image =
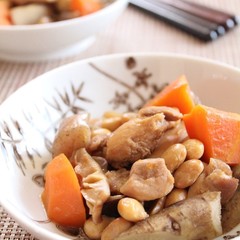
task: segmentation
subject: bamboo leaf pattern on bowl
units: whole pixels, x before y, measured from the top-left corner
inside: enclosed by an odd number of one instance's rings
[[[95,104],[94,100],[85,93],[85,89],[88,83],[87,81],[78,81],[69,81],[67,88],[60,88],[56,87],[54,92],[50,98],[41,99],[40,103],[35,101],[30,108],[22,108],[22,118],[15,119],[11,116],[7,119],[1,122],[0,128],[1,146],[2,151],[6,157],[6,161],[14,160],[24,176],[27,170],[27,165],[31,165],[32,168],[36,168],[36,159],[43,159],[42,149],[40,153],[37,145],[34,145],[32,140],[28,136],[30,131],[32,136],[29,136],[40,140],[44,146],[44,151],[51,155],[52,142],[55,134],[62,119],[67,116],[78,113],[82,111],[86,111],[86,104]],[[117,110],[123,106],[127,111],[134,111],[140,108],[147,100],[158,92],[166,85],[164,83],[159,86],[151,82],[151,78],[153,75],[146,67],[138,69],[138,64],[136,59],[132,57],[128,57],[125,61],[126,68],[132,76],[131,81],[127,82],[102,69],[95,64],[90,62],[89,65],[95,71],[104,76],[109,81],[116,85],[115,91],[108,101],[112,109]],[[133,95],[138,98],[139,102],[136,106],[131,100]],[[120,89],[116,86],[121,86],[124,87]],[[43,161],[42,166],[47,162]],[[149,92],[146,94],[146,89]]]

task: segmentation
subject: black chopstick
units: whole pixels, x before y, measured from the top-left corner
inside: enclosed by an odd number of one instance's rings
[[[195,22],[185,18],[185,17],[180,15],[175,12],[171,11],[165,7],[163,7],[167,5],[160,4],[162,3],[155,1],[154,2],[147,0],[130,0],[130,3],[147,11],[154,14],[163,20],[188,33],[202,40],[207,41],[213,40],[219,37],[216,31],[214,31]]]
[[[201,9],[202,5],[192,5],[192,3],[188,5],[190,2],[179,0],[130,0],[130,3],[157,16],[161,19],[200,39],[204,41],[210,41],[218,38],[218,37],[223,35],[231,28],[237,25],[238,19],[233,15],[216,10],[214,17],[215,19],[209,17],[215,10],[203,6],[203,9]],[[231,24],[228,27],[227,23],[229,24],[232,19],[232,27]],[[200,15],[203,10],[204,14]],[[206,14],[207,10],[210,11]]]
[[[189,13],[217,24],[220,25],[224,26],[225,30],[228,30],[239,24],[239,18],[236,16],[232,14],[215,9],[212,8],[207,6],[201,5],[195,2],[191,2],[184,0],[159,0],[180,9]]]
[[[193,14],[193,13],[189,11],[185,11],[185,8],[180,8],[178,3],[182,4],[182,1],[174,0],[173,4],[171,4],[171,1],[167,0],[167,2],[164,0],[147,0],[150,2],[170,11],[185,18],[190,21],[200,25],[207,28],[208,29],[214,31],[219,35],[221,35],[225,34],[226,30],[224,26],[224,23],[219,24],[221,23],[210,21],[209,19],[203,18],[201,16]]]

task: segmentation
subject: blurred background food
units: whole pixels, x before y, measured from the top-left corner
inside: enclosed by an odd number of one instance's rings
[[[87,15],[95,12],[103,8],[114,1],[112,0],[0,0],[0,25],[25,25],[46,23],[64,20],[70,19]]]

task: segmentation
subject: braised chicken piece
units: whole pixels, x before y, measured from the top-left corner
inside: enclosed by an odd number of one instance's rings
[[[178,109],[164,106],[152,106],[150,107],[146,107],[139,110],[139,115],[143,117],[147,117],[152,116],[159,113],[163,113],[165,115],[165,119],[168,121],[176,121],[183,118],[181,117],[183,116]]]
[[[165,165],[164,159],[160,158],[154,159],[145,159],[136,161],[132,166],[130,173],[130,176],[126,183],[122,186],[120,190],[123,195],[129,196],[141,201],[145,201],[154,200],[165,196],[173,189],[174,183],[174,179],[172,175]]]
[[[111,134],[111,131],[105,128],[101,128],[99,124],[99,126],[92,125],[91,119],[89,122],[89,125],[91,129],[91,139],[89,144],[86,149],[90,155],[95,156],[105,157],[105,153],[107,140]]]
[[[225,174],[224,172],[218,169],[214,171],[211,174],[206,177],[205,182],[206,185],[208,190],[213,191],[220,191],[221,193],[221,203],[224,204],[228,202],[233,196],[238,186],[238,179],[237,179]]]
[[[138,114],[135,118],[131,119],[122,125],[117,129],[113,133],[110,137],[107,142],[107,147],[106,158],[113,167],[117,168],[126,167],[131,164],[138,160],[149,156],[160,144],[162,142],[161,138],[165,133],[171,129],[175,128],[176,130],[169,134],[174,135],[178,135],[180,131],[179,126],[182,115],[179,110],[174,108],[166,107],[150,106],[152,107],[146,107],[139,110]],[[185,138],[187,134],[185,128],[181,126],[181,129],[185,129],[181,135],[181,138]],[[119,150],[121,150],[121,154],[119,154]]]
[[[109,129],[110,131],[114,131],[115,130],[124,123],[130,120],[131,119],[135,118],[137,115],[136,113],[132,112],[123,113],[123,114],[112,111],[107,111],[109,112],[105,112],[102,117],[101,122],[100,124],[102,128]]]
[[[89,126],[87,122],[89,116],[85,113],[81,113],[83,114],[78,114],[65,118],[61,123],[57,133],[54,140],[52,148],[52,153],[53,157],[59,155],[57,154],[63,153],[69,158],[70,158],[73,152],[81,148],[84,148],[88,146],[90,142],[91,138],[91,131]]]
[[[139,117],[132,119],[122,125],[117,129],[113,133],[108,139],[107,144],[106,159],[113,167],[117,169],[128,166],[138,160],[150,155],[153,151],[158,145],[158,142],[163,133],[168,129],[169,125],[165,118],[164,114],[160,113],[152,116],[143,118]]]
[[[86,201],[86,203],[89,208],[89,213],[92,217],[94,223],[97,223],[101,221],[101,217],[103,205],[107,200],[110,196],[110,190],[108,182],[106,177],[98,163],[90,156],[84,148],[77,150],[74,156],[75,161],[73,162],[78,163],[75,169],[76,174],[80,175],[82,179],[82,189],[81,191],[83,196]]]
[[[227,203],[233,196],[237,189],[239,180],[236,178],[232,177],[232,173],[230,168],[227,164],[220,160],[214,159],[210,159],[210,163],[206,168],[205,166],[205,171],[201,174],[197,180],[189,189],[188,193],[188,197],[191,197],[209,191],[217,191],[221,192],[221,202],[223,205]]]
[[[240,186],[238,186],[237,190],[233,196],[230,200],[230,201],[226,203],[223,207],[222,212],[222,223],[223,231],[226,232],[230,231],[240,223]],[[240,165],[237,165],[233,167],[233,176],[239,180],[240,180]]]
[[[206,173],[208,175],[210,175],[214,170],[218,169],[222,170],[225,174],[231,177],[232,177],[233,173],[232,170],[229,165],[224,162],[224,161],[214,158],[210,158],[209,164],[205,167]]]
[[[106,147],[106,144],[109,137],[109,135],[105,134],[101,134],[103,135],[97,135],[93,137],[92,138],[88,146],[87,147],[88,152],[92,153],[97,152],[102,152],[104,147]]]
[[[106,174],[106,176],[108,180],[110,187],[111,193],[114,194],[121,194],[120,189],[126,182],[127,181],[129,177],[130,171],[124,168],[120,168],[122,169],[109,171]]]
[[[169,147],[174,144],[183,142],[185,140],[188,138],[188,135],[185,127],[183,122],[180,120],[176,121],[174,127],[171,128],[164,132],[159,141],[158,144],[157,148],[153,151],[149,157],[153,158],[160,157],[161,157],[164,151]]]

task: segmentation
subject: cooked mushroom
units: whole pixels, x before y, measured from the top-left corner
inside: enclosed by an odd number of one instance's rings
[[[92,156],[92,157],[99,165],[104,173],[106,173],[108,170],[108,163],[105,158],[98,156]]]
[[[106,202],[110,195],[110,190],[108,182],[106,177],[102,171],[98,163],[88,154],[86,150],[82,148],[77,151],[74,156],[75,160],[78,164],[75,168],[76,173],[82,177],[82,189],[81,191],[83,196],[90,211],[90,215],[92,215],[92,219],[94,223],[99,223],[101,220],[101,216],[103,205]]]
[[[120,216],[117,208],[119,200],[123,198],[125,196],[123,195],[112,195],[114,196],[110,196],[106,202],[104,203],[102,211],[102,214],[110,217],[115,217],[115,218]]]

